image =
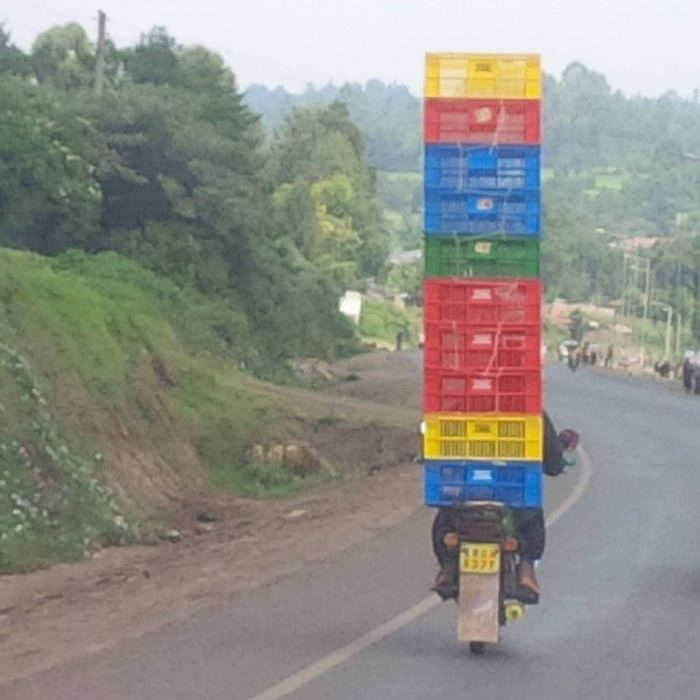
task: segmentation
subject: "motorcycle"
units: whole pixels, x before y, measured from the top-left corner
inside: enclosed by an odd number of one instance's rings
[[[451,531],[445,534],[443,541],[446,547],[457,559],[457,571],[458,591],[456,599],[458,607],[458,641],[469,644],[470,653],[477,655],[483,654],[487,644],[496,644],[500,641],[501,629],[508,624],[522,621],[525,616],[525,603],[518,599],[517,569],[520,545],[517,535],[513,508],[504,503],[487,501],[472,501],[454,505]],[[559,434],[564,448],[564,458],[568,467],[575,465],[575,451],[580,440],[577,431],[568,429]]]
[[[511,509],[505,504],[494,502],[468,502],[454,507],[453,515],[454,531],[445,535],[445,544],[448,549],[457,550],[458,566],[458,641],[469,644],[470,651],[475,654],[484,654],[486,643],[497,644],[500,640],[500,631],[508,622],[520,622],[525,617],[525,606],[516,598],[517,586],[516,570],[519,544],[515,534]]]

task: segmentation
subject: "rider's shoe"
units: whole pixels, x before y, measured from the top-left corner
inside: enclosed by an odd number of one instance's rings
[[[535,570],[533,562],[526,560],[521,560],[518,565],[517,570],[517,599],[526,604],[533,605],[539,602],[540,589],[535,574]]]
[[[444,563],[441,567],[438,573],[434,584],[431,588],[432,591],[438,594],[443,601],[449,600],[457,597],[458,590],[457,577],[457,568],[456,561],[451,560]]]

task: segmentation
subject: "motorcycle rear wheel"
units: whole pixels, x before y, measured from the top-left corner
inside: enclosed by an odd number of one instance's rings
[[[470,653],[476,655],[483,655],[485,651],[485,642],[470,642],[469,647]]]

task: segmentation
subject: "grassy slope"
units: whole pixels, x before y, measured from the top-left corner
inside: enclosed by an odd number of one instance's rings
[[[167,511],[183,494],[196,495],[219,485],[252,496],[287,492],[298,486],[298,478],[277,467],[251,469],[245,464],[248,446],[264,438],[283,409],[258,395],[238,371],[236,358],[210,350],[221,346],[216,330],[225,327],[225,334],[245,336],[245,318],[233,308],[207,303],[111,253],[91,258],[78,253],[51,261],[30,254],[0,249],[0,571],[23,571],[56,561],[80,558],[93,546],[135,538],[145,518]]]

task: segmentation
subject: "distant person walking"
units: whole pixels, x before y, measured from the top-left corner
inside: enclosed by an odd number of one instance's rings
[[[596,366],[598,361],[599,355],[599,346],[595,343],[590,345],[590,362],[592,366]]]
[[[691,358],[686,357],[683,363],[682,368],[682,377],[683,385],[687,394],[690,394],[693,388],[694,382],[695,369],[690,359]]]
[[[654,370],[661,378],[668,379],[671,373],[671,365],[669,361],[664,359],[659,361],[655,362],[654,366]]]
[[[605,369],[612,368],[613,364],[614,354],[614,349],[612,344],[609,344],[606,353],[604,365]]]
[[[397,353],[402,351],[403,341],[403,335],[404,335],[402,330],[398,330],[396,334],[396,349]]]
[[[568,366],[571,371],[574,372],[578,369],[581,359],[581,351],[580,347],[576,346],[575,348],[569,348],[568,361]]]

